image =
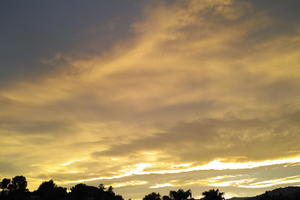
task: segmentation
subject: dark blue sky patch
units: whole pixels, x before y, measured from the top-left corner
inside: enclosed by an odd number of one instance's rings
[[[80,0],[68,1],[64,0],[60,1],[55,0],[37,1],[32,0],[26,1],[13,1],[5,0],[0,2],[0,61],[0,85],[15,79],[35,76],[52,70],[53,66],[43,64],[40,60],[52,58],[57,54],[68,54],[73,56],[98,54],[110,48],[116,42],[129,37],[132,33],[131,24],[136,21],[140,20],[145,1],[138,1],[126,0],[122,1],[96,0],[86,1]]]

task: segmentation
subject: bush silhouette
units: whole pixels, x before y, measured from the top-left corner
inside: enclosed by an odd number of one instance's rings
[[[36,192],[36,193],[41,199],[42,200],[50,200],[54,199],[57,200],[61,200],[66,199],[67,195],[67,189],[62,187],[58,187],[53,181],[54,180],[49,180],[51,181],[44,182],[40,185]]]
[[[161,200],[160,195],[161,194],[153,192],[149,194],[144,197],[143,200]]]
[[[220,190],[216,189],[217,190],[212,189],[211,190],[203,192],[202,195],[205,196],[201,199],[204,200],[223,200],[226,199],[222,196],[225,194],[218,191]]]
[[[12,180],[8,187],[9,187],[10,190],[14,190],[16,191],[23,192],[27,191],[27,182],[25,177],[23,176],[15,176]]]

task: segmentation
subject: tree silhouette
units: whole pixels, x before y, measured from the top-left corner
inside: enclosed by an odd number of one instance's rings
[[[122,196],[120,195],[116,195],[114,199],[117,200],[124,200]]]
[[[220,193],[218,189],[214,190],[215,189],[211,189],[211,190],[203,192],[202,195],[205,196],[201,199],[204,200],[223,200],[226,199],[222,196],[225,194],[221,192]]]
[[[107,190],[107,192],[114,195],[113,187],[111,186],[109,186]]]
[[[153,192],[149,194],[144,197],[143,200],[161,200],[160,195],[161,194]]]
[[[121,195],[116,195],[114,191],[112,186],[110,186],[106,189],[102,183],[97,187],[91,186],[81,183],[76,185],[72,187],[70,192],[68,193],[66,188],[60,187],[55,184],[53,180],[46,181],[41,184],[36,191],[30,192],[27,188],[27,182],[25,176],[16,176],[11,179],[3,178],[0,184],[0,200],[124,200]],[[272,191],[268,191],[263,194],[249,199],[264,200],[299,200],[300,192],[300,187],[289,187],[285,188],[280,188]],[[191,190],[178,189],[177,191],[170,191],[169,196],[165,196],[161,197],[159,193],[152,192],[144,196],[143,200],[193,200]],[[225,200],[223,196],[225,194],[216,189],[212,189],[202,193],[204,197],[200,200]]]
[[[1,182],[1,186],[2,190],[1,195],[1,200],[26,200],[30,198],[30,194],[27,189],[27,182],[25,177],[23,176],[15,176],[12,180],[4,178]]]
[[[2,191],[1,192],[1,196],[4,196],[5,189],[6,191],[8,189],[8,185],[9,185],[11,180],[6,178],[3,178],[1,182],[0,183],[0,187]]]
[[[11,180],[6,178],[3,178],[1,182],[0,183],[0,188],[3,190],[8,188],[8,184],[9,185]]]
[[[113,188],[112,186],[108,187],[106,191],[105,188],[103,184],[100,184],[98,188],[93,186],[88,186],[84,184],[80,183],[82,184],[78,184],[71,188],[70,196],[70,200],[84,200],[88,199],[97,200],[123,200],[123,197],[114,193]]]
[[[98,188],[99,188],[100,191],[105,191],[106,188],[105,188],[104,184],[99,184]]]
[[[110,185],[104,193],[104,198],[107,200],[114,200],[115,198],[115,194],[113,190],[113,187],[111,186]],[[103,194],[102,192],[102,196],[103,198]],[[101,199],[103,199],[102,197]]]
[[[165,195],[162,197],[162,200],[171,200],[171,198],[169,196]]]
[[[39,194],[42,194],[48,192],[52,192],[55,188],[56,186],[54,182],[52,181],[54,180],[50,180],[50,181],[43,182],[39,187],[37,190],[38,195]]]
[[[180,189],[176,191],[170,191],[169,195],[172,200],[186,200],[190,197],[191,199],[192,195],[191,190],[184,191],[183,189]]]
[[[87,187],[87,185],[81,183],[79,184],[78,184],[71,188],[71,191],[70,196],[72,200],[81,200],[85,198],[88,194]]]
[[[41,184],[36,192],[37,194],[41,199],[42,200],[50,200],[54,199],[57,200],[64,199],[67,197],[67,193],[66,188],[60,187],[57,186],[53,181],[54,180],[49,180],[51,181],[44,182]]]
[[[23,176],[15,176],[12,180],[8,187],[9,187],[10,190],[14,190],[16,191],[23,192],[27,191],[27,182],[25,177]]]

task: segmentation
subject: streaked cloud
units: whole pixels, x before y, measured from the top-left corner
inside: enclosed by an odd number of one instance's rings
[[[0,176],[12,176],[17,174],[23,174],[28,177],[31,189],[44,180],[53,179],[59,184],[69,186],[81,182],[97,185],[101,182],[113,185],[119,191],[136,198],[154,189],[164,194],[168,188],[186,187],[206,189],[211,186],[221,187],[227,192],[237,194],[252,194],[278,185],[299,184],[297,175],[300,159],[299,135],[300,105],[300,71],[299,67],[300,45],[298,15],[293,16],[285,14],[287,7],[293,7],[295,3],[289,3],[283,7],[273,5],[266,8],[265,1],[203,0],[186,0],[170,2],[163,1],[143,7],[143,17],[133,20],[126,31],[130,35],[112,42],[110,48],[101,47],[102,42],[96,42],[101,50],[101,54],[94,53],[88,56],[78,51],[76,56],[59,52],[42,60],[49,65],[59,65],[50,73],[45,73],[22,80],[16,80],[0,87],[0,145],[5,151],[1,154],[0,163],[6,163],[0,167]],[[270,176],[264,169],[273,170],[276,177]],[[89,42],[93,44],[93,36]]]
[[[155,189],[164,187],[168,187],[173,186],[171,183],[166,183],[162,184],[158,184],[151,186],[150,187],[150,188]]]
[[[148,183],[147,181],[130,181],[126,182],[122,182],[118,183],[119,182],[112,184],[112,186],[117,188],[121,187],[132,186],[140,185],[144,185]]]
[[[279,186],[284,184],[288,184],[292,185],[299,184],[300,182],[300,176],[294,176],[290,177],[287,177],[279,179],[265,180],[267,181],[256,182],[248,185],[244,185],[242,184],[238,187],[251,188],[266,188],[275,186]]]

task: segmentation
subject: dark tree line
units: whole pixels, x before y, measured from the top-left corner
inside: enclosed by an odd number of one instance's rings
[[[123,197],[114,193],[112,186],[111,186],[106,189],[102,183],[97,187],[91,186],[81,183],[76,185],[70,189],[70,192],[67,192],[67,188],[61,187],[56,185],[53,180],[51,180],[44,182],[39,186],[37,190],[30,192],[27,188],[27,182],[25,176],[17,176],[11,179],[4,178],[0,183],[1,192],[0,195],[0,200],[124,200]]]
[[[187,190],[185,191],[182,189],[180,189],[176,191],[171,191],[169,192],[169,196],[166,195],[161,197],[162,196],[158,193],[154,193],[154,192],[147,195],[142,199],[145,200],[194,200],[193,196],[192,198],[192,194],[191,190]],[[223,198],[224,193],[219,192],[218,188],[217,190],[211,189],[213,190],[206,191],[201,194],[204,196],[201,200],[224,200],[224,196]]]
[[[1,192],[0,195],[0,200],[124,200],[121,195],[116,195],[113,190],[112,186],[105,188],[103,184],[101,184],[97,187],[91,186],[81,183],[73,186],[68,193],[67,188],[61,187],[56,185],[53,180],[45,181],[39,186],[37,190],[30,192],[27,188],[27,182],[25,176],[16,176],[11,179],[4,178],[0,183]],[[193,200],[191,190],[184,191],[183,189],[180,189],[176,191],[170,191],[168,195],[162,196],[158,193],[151,193],[145,196],[142,200]],[[203,196],[202,200],[224,200],[223,193],[221,193],[217,190],[208,190],[210,191],[202,192]]]

